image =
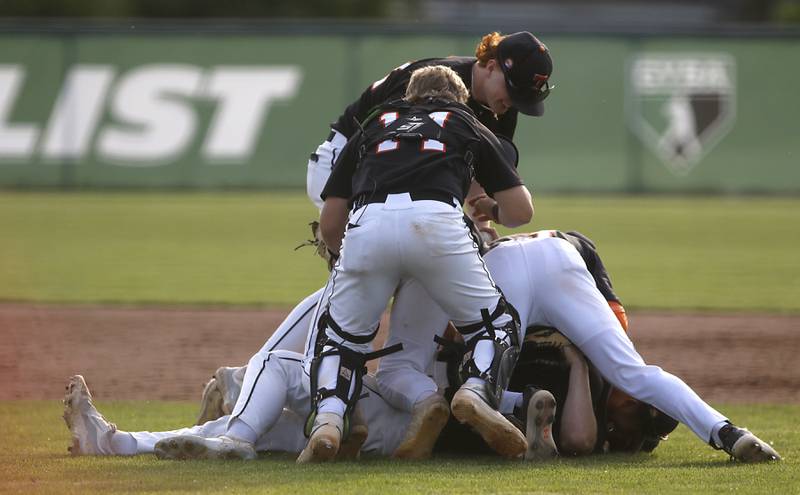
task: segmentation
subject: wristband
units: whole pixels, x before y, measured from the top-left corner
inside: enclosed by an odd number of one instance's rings
[[[499,224],[500,223],[499,218],[499,206],[496,202],[491,210],[492,216],[494,222]]]

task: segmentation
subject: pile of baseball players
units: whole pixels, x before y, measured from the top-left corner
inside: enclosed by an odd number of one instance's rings
[[[198,425],[169,432],[128,432],[119,430],[97,411],[83,377],[76,374],[67,385],[64,417],[72,435],[72,454],[123,455],[154,453],[161,459],[255,459],[259,451],[299,452],[298,463],[357,458],[364,453],[416,460],[447,452],[496,454],[511,459],[537,460],[612,451],[652,451],[681,421],[703,441],[744,463],[781,459],[772,447],[709,406],[679,378],[644,362],[627,336],[627,316],[592,241],[578,232],[544,231],[498,238],[491,223],[515,228],[529,223],[534,213],[531,195],[517,172],[518,153],[512,141],[518,114],[542,116],[553,64],[547,47],[527,31],[504,36],[494,32],[482,38],[473,57],[430,58],[402,65],[371,85],[332,125],[330,135],[309,158],[307,188],[310,197],[320,208],[318,249],[329,261],[330,275],[325,286],[299,303],[244,368],[220,367],[205,388]],[[389,337],[383,349],[373,347],[381,317],[391,300]],[[367,362],[379,358],[376,373],[367,373]]]

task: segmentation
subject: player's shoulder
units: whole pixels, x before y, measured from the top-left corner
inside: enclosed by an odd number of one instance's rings
[[[471,71],[472,67],[477,60],[473,57],[449,56],[447,57],[437,57],[421,59],[405,63],[397,68],[396,71],[408,76],[416,70],[424,67],[435,66],[444,66],[453,70],[464,82],[467,87],[471,87]]]

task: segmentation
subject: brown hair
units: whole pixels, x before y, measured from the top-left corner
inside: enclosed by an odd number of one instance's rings
[[[429,97],[440,98],[453,101],[464,104],[468,100],[469,93],[460,77],[451,69],[445,66],[429,66],[415,70],[412,74],[406,90],[405,99],[413,103],[415,103]]]
[[[492,32],[482,37],[476,48],[475,55],[480,66],[485,66],[488,61],[497,57],[497,45],[506,37],[497,32]]]

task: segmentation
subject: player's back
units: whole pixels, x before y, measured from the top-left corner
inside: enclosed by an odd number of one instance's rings
[[[475,128],[475,121],[467,107],[450,101],[431,99],[424,103],[415,105],[401,101],[393,102],[380,108],[375,117],[368,122],[362,139],[359,164],[354,174],[353,189],[354,196],[386,195],[406,192],[428,196],[440,196],[449,202],[454,198],[463,203],[473,173],[469,162],[470,148],[481,139]]]

